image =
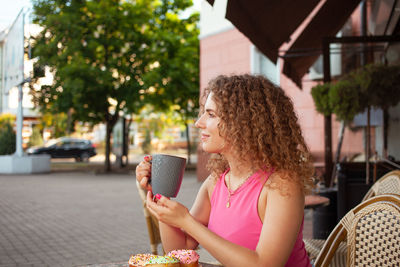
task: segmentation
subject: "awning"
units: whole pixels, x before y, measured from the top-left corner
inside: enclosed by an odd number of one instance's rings
[[[273,62],[277,62],[278,52],[280,47],[283,43],[288,41],[291,35],[310,13],[319,2],[319,0],[298,1],[288,0],[269,0],[265,1],[259,0],[229,0],[227,5],[226,18],[234,24],[236,28],[249,38],[252,43]],[[215,0],[206,0],[213,6]]]
[[[228,0],[227,7],[226,18],[232,22],[238,30],[248,37],[255,46],[273,62],[276,62],[281,45],[288,40],[293,33],[315,8],[319,4],[320,0],[296,1],[290,0]],[[296,39],[287,52],[283,54],[284,60],[284,67],[283,72],[301,88],[301,79],[322,52],[322,38],[326,36],[335,36],[350,16],[361,0],[321,0],[325,2],[321,6],[319,10]],[[303,56],[289,57],[289,55],[297,54],[307,52]],[[215,0],[206,0],[213,6]],[[312,53],[308,52],[312,49]]]
[[[307,73],[309,69],[317,59],[322,52],[322,37],[334,37],[343,26],[360,2],[360,0],[327,0],[296,39],[287,52],[283,55],[284,59],[283,73],[290,78],[301,88],[301,78]]]

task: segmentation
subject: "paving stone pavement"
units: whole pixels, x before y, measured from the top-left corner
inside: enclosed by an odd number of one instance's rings
[[[49,174],[21,175],[0,175],[0,267],[27,266],[76,266],[99,263],[128,261],[130,254],[150,252],[146,225],[142,209],[142,204],[136,189],[134,174],[97,174],[82,172],[54,172]],[[195,171],[186,171],[180,191],[177,199],[189,208],[192,204],[200,185],[196,178]],[[309,225],[307,214],[305,228]]]
[[[134,175],[124,174],[106,174],[96,175],[92,173],[71,173],[34,174],[36,175],[0,175],[0,266],[75,266],[96,263],[125,261],[129,259],[130,254],[150,252],[146,225],[143,214],[141,201],[137,193]],[[177,199],[186,205],[190,207],[201,184],[197,182],[194,170],[185,173],[180,193]]]

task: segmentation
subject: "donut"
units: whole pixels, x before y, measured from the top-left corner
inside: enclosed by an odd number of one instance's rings
[[[155,257],[148,259],[144,266],[147,267],[181,267],[180,262],[178,258],[170,256],[155,256]]]
[[[181,249],[183,250],[175,250],[171,251],[166,255],[175,257],[179,259],[182,267],[198,267],[199,265],[199,255],[193,250],[187,250]]]
[[[129,267],[180,267],[180,263],[179,259],[174,257],[168,256],[161,256],[150,254],[137,254],[131,256],[128,263],[129,263]]]
[[[129,267],[140,267],[145,266],[146,262],[150,259],[156,257],[155,255],[149,254],[136,254],[131,256],[128,263],[129,263]]]

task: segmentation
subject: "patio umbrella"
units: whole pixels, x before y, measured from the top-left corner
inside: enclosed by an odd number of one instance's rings
[[[290,78],[301,88],[301,79],[322,53],[322,37],[332,37],[336,35],[344,25],[348,19],[360,2],[360,0],[327,0],[321,7],[305,28],[286,52],[284,56],[284,62],[283,73]]]
[[[325,36],[334,36],[342,27],[361,0],[313,0],[303,1],[281,0],[227,0],[226,14],[226,18],[234,24],[236,28],[249,38],[252,43],[265,55],[273,62],[276,62],[279,54],[279,49],[283,43],[289,41],[290,37],[293,33],[321,1],[320,8],[289,49],[283,56],[285,60],[283,73],[291,79],[301,88],[301,79],[321,53],[322,39]],[[213,6],[215,0],[206,0]],[[293,56],[298,54],[302,52],[302,56]]]
[[[318,4],[319,0],[298,1],[288,0],[269,0],[265,1],[259,0],[253,0],[249,1],[243,0],[228,0],[226,10],[226,18],[234,24],[236,28],[249,38],[252,43],[273,62],[277,62],[279,48],[283,43],[289,41],[290,36],[314,8]],[[206,0],[213,6],[215,0]]]

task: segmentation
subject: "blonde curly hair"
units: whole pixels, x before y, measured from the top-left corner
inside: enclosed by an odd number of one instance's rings
[[[312,178],[314,170],[309,150],[304,140],[292,102],[282,89],[271,82],[263,76],[246,74],[229,76],[221,75],[210,81],[202,97],[206,97],[212,92],[212,96],[217,106],[217,113],[221,120],[218,126],[221,136],[233,147],[237,157],[250,161],[254,170],[262,170],[267,171],[273,168],[275,172],[279,172],[282,179],[288,179],[298,183],[305,193],[309,192],[313,185]],[[213,177],[217,177],[229,167],[226,159],[221,154],[213,154],[209,160],[207,166]],[[201,114],[205,107],[201,107]],[[280,185],[275,185],[278,189]]]

